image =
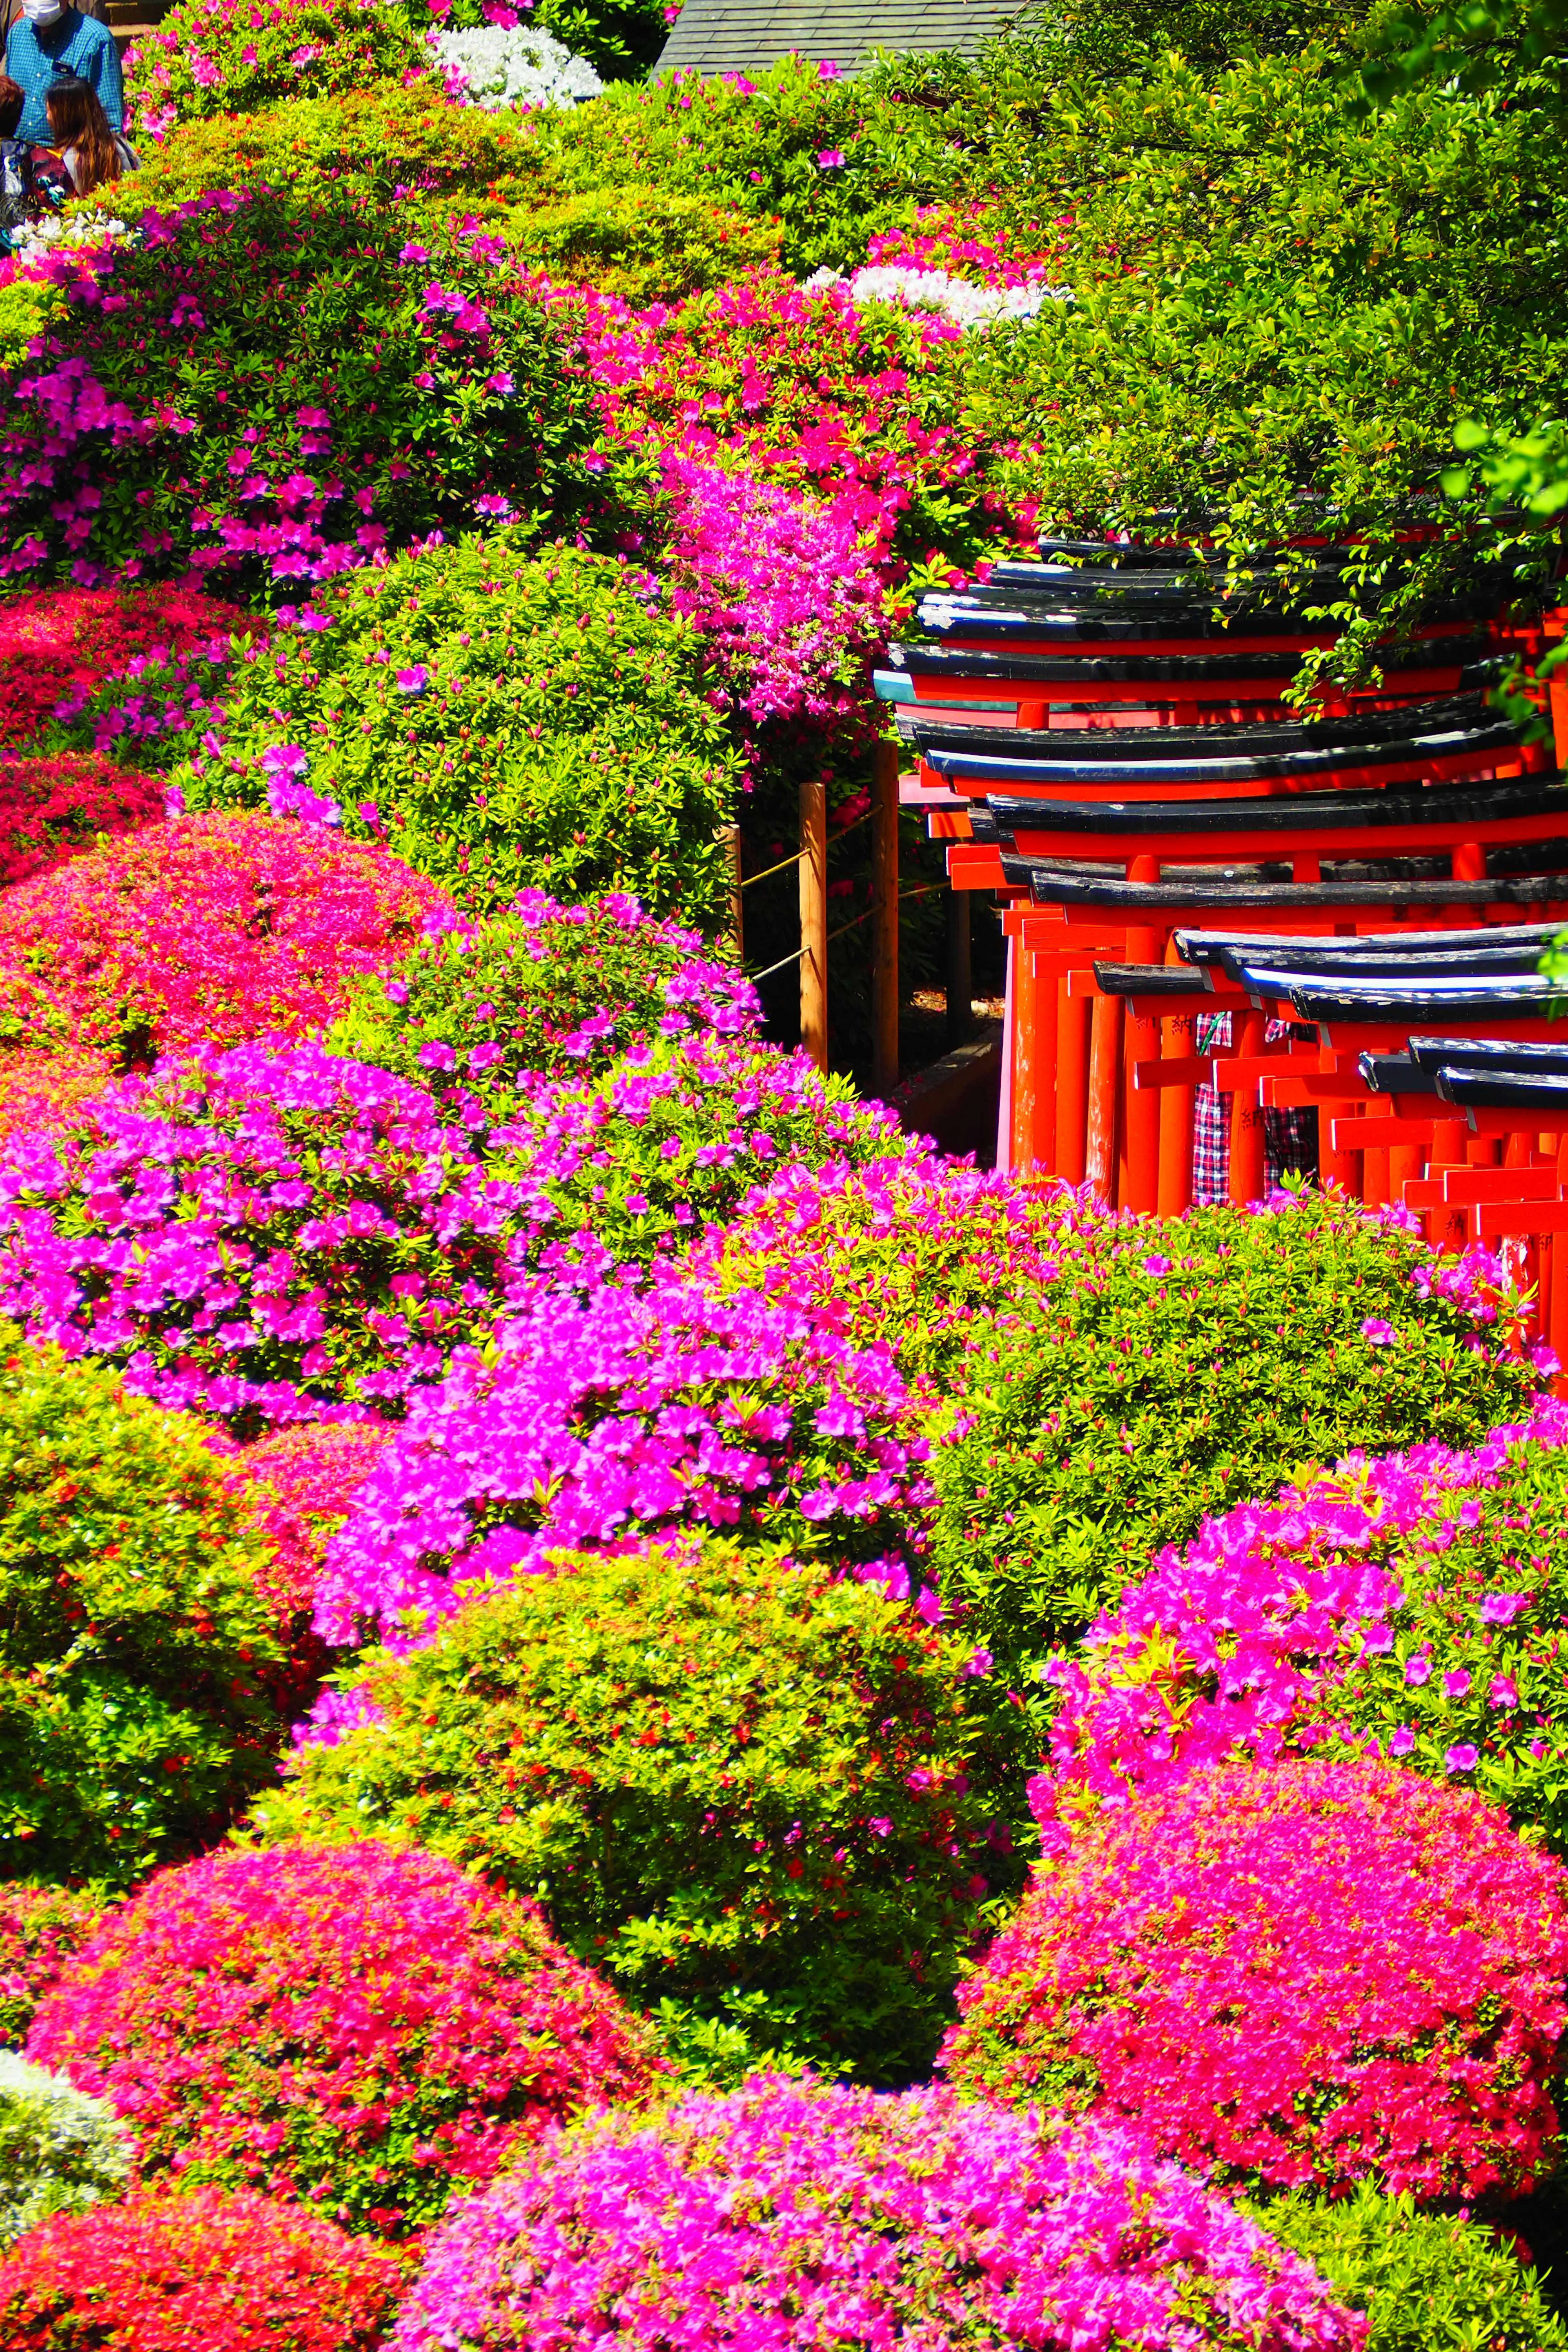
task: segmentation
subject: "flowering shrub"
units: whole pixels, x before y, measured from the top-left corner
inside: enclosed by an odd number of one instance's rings
[[[442,1123],[432,1097],[387,1074],[303,1046],[213,1053],[111,1089],[53,1136],[0,1158],[0,1307],[65,1349],[122,1360],[131,1385],[166,1404],[197,1406],[249,1435],[265,1424],[321,1418],[323,1407],[346,1403],[395,1413],[416,1387],[439,1378],[456,1343],[487,1328],[516,1286],[507,1236],[527,1197],[524,1186],[491,1174],[463,1136]]]
[[[547,1291],[532,1313],[503,1330],[500,1351],[464,1352],[441,1389],[419,1399],[329,1545],[315,1620],[323,1639],[346,1644],[361,1632],[426,1626],[455,1610],[460,1584],[533,1573],[558,1549],[627,1545],[642,1536],[711,1527],[804,1557],[819,1554],[885,1582],[899,1599],[909,1591],[908,1569],[898,1549],[925,1497],[923,1440],[900,1427],[905,1389],[881,1349],[857,1349],[801,1314],[743,1295],[721,1303],[668,1267],[639,1294],[605,1286],[579,1307]]]
[[[1464,1444],[1529,1397],[1539,1379],[1531,1364],[1483,1348],[1500,1270],[1486,1257],[1452,1264],[1438,1281],[1420,1244],[1345,1202],[1321,1199],[1265,1213],[1209,1210],[1166,1227],[1109,1222],[1062,1238],[1056,1276],[975,1348],[931,1474],[939,1496],[931,1561],[948,1602],[971,1607],[977,1637],[1031,1680],[1054,1644],[1079,1633],[1166,1543],[1193,1536],[1204,1516],[1352,1451],[1428,1438]],[[904,1238],[895,1234],[876,1254],[895,1255]],[[850,1278],[863,1284],[869,1266],[862,1258]]]
[[[257,1816],[271,1834],[401,1833],[539,1896],[567,1946],[645,2004],[663,1997],[746,2025],[768,2043],[897,2081],[930,2063],[978,1905],[1007,1870],[1005,1852],[989,1844],[967,1641],[933,1633],[881,1590],[720,1540],[614,1556],[556,1554],[546,1571],[461,1613],[428,1649],[370,1660],[365,1692],[377,1716],[336,1744],[304,1747],[289,1792],[260,1801]]]
[[[258,5],[237,5],[237,0],[179,0],[155,28],[142,35],[125,57],[129,134],[157,142],[177,122],[206,115],[247,113],[268,100],[351,90],[371,80],[416,72],[427,59],[402,11],[373,0],[258,0]]]
[[[216,193],[142,220],[139,241],[45,264],[72,287],[67,311],[29,364],[11,379],[0,449],[0,513],[13,576],[61,567],[89,584],[110,566],[123,578],[184,567],[280,582],[313,582],[363,563],[387,546],[474,517],[477,500],[572,513],[576,456],[594,426],[587,390],[566,367],[556,332],[493,238],[426,226],[391,205],[308,191]]]
[[[1568,1802],[1561,1783],[1568,1727],[1560,1652],[1568,1597],[1563,1497],[1568,1486],[1568,1412],[1543,1402],[1527,1424],[1499,1429],[1470,1453],[1422,1445],[1288,1488],[1274,1505],[1247,1505],[1205,1526],[1190,1548],[1163,1551],[1148,1576],[1097,1622],[1081,1652],[1047,1668],[1058,1708],[1052,1728],[1053,1801],[1072,1810],[1085,1796],[1120,1801],[1128,1787],[1153,1787],[1224,1757],[1270,1762],[1292,1751],[1340,1743],[1475,1786],[1559,1853],[1568,1847]]]
[[[212,814],[155,826],[128,841],[109,845],[0,898],[0,1089],[16,1065],[60,1049],[100,1056],[104,1077],[208,1043],[229,1044],[260,1034],[300,1033],[331,1019],[353,976],[385,969],[450,908],[443,893],[382,850],[342,843],[317,828],[247,814]]]
[[[778,226],[695,195],[673,194],[657,185],[635,184],[591,191],[539,207],[536,201],[512,208],[507,218],[508,234],[521,257],[559,282],[589,287],[631,306],[680,302],[695,291],[725,286],[752,268],[778,267]]]
[[[484,2196],[458,2208],[429,2245],[424,2269],[393,2330],[388,2352],[430,2352],[457,2342],[496,2352],[547,2342],[573,2352],[599,2341],[608,2308],[633,2352],[674,2342],[705,2352],[747,2344],[763,2352],[858,2335],[864,2341],[1103,2352],[1126,2344],[1163,2352],[1194,2343],[1226,2352],[1359,2352],[1363,2326],[1335,2304],[1312,2269],[1198,2183],[1118,2135],[1084,2129],[1053,2139],[1035,2123],[922,2090],[893,2097],[762,2076],[731,2097],[690,2096],[658,2123],[612,2116],[527,2158]]]
[[[119,767],[92,754],[58,753],[43,759],[0,759],[0,888],[50,871],[75,851],[89,847],[100,835],[118,835],[154,822],[163,812],[163,792],[157,777]]]
[[[346,1516],[353,1499],[391,1436],[386,1423],[373,1422],[299,1423],[275,1432],[239,1450],[235,1466],[245,1513],[266,1538],[270,1555],[258,1575],[258,1585],[273,1605],[291,1654],[306,1642],[327,1539]],[[226,1450],[226,1442],[216,1433],[209,1442],[220,1453]]]
[[[208,2189],[185,2195],[143,2199],[50,2221],[30,2234],[0,2265],[0,2322],[12,2352],[186,2352],[198,2343],[205,2352],[372,2352],[398,2295],[400,2267],[388,2254],[279,2200]]]
[[[132,2131],[141,2179],[259,2189],[324,2206],[353,2228],[395,2237],[425,2226],[441,2211],[453,2185],[483,2183],[517,2143],[584,2105],[644,2091],[653,2070],[647,2036],[616,1998],[553,1944],[531,1906],[500,1896],[441,1859],[365,1841],[340,1846],[222,1853],[158,1875],[107,1924],[33,2021],[27,2055],[66,2068],[79,2085],[109,2100]]]
[[[999,320],[1035,318],[1049,303],[1071,300],[1071,289],[1030,283],[1006,288],[980,285],[942,269],[887,262],[863,267],[847,277],[824,270],[806,282],[810,292],[843,284],[854,304],[899,303],[914,310],[936,311],[966,331],[987,328]]]
[[[1562,1864],[1515,1839],[1500,1812],[1475,1796],[1376,1765],[1308,1762],[1268,1770],[1213,1769],[1091,1822],[1047,1854],[1030,1896],[960,1995],[961,2020],[944,2048],[944,2063],[958,2086],[1131,2124],[1152,2148],[1245,2181],[1338,2188],[1368,2178],[1428,2200],[1520,2192],[1552,2162],[1559,2123],[1550,2093],[1565,2020],[1562,1983],[1568,1950]]]
[[[79,2211],[122,2191],[131,2169],[130,2138],[107,2107],[76,2090],[65,2078],[30,2065],[8,2050],[0,2049],[0,2250],[13,2245],[24,2233],[54,2213]]]
[[[99,1922],[101,1906],[98,1899],[60,1887],[11,1880],[0,1883],[0,2047],[20,2042],[38,2002]]]
[[[1342,2303],[1368,2315],[1365,2352],[1469,2352],[1479,2344],[1495,2352],[1568,2352],[1568,2328],[1548,2301],[1542,2276],[1521,2262],[1518,2250],[1485,2222],[1419,2211],[1408,2194],[1389,2198],[1364,2183],[1347,2195],[1326,2203],[1308,2191],[1273,2197],[1251,2209],[1261,2226],[1310,2263]]]
[[[585,59],[574,55],[539,25],[516,23],[510,26],[492,23],[471,30],[446,30],[436,35],[435,47],[449,83],[465,103],[495,108],[570,106],[596,95],[603,87],[600,76]]]
[[[209,597],[186,579],[140,589],[58,589],[14,594],[0,604],[0,745],[19,750],[47,731],[61,701],[83,703],[110,679],[125,679],[135,663],[191,655],[227,644],[231,635],[256,635],[263,625],[239,607]],[[81,747],[105,751],[110,744],[83,742]]]
[[[0,1854],[6,1873],[39,1872],[125,1882],[217,1830],[264,1778],[282,1728],[270,1677],[282,1657],[257,1577],[265,1549],[195,1429],[127,1395],[110,1371],[13,1344],[0,1368],[0,1580],[5,1597],[0,1658]]]
[[[416,866],[492,904],[529,886],[575,898],[606,887],[634,889],[655,910],[702,919],[721,905],[728,874],[713,832],[730,812],[740,772],[721,717],[710,702],[700,646],[688,625],[659,611],[656,583],[625,564],[562,546],[531,557],[504,534],[418,553],[345,583],[323,603],[323,626],[290,631],[242,677],[231,699],[226,740],[176,776],[193,804],[305,795],[315,813],[334,804],[345,833],[381,838]]]
[[[488,1106],[504,1104],[528,1074],[598,1073],[651,1037],[755,1036],[761,1012],[755,992],[733,964],[720,960],[695,931],[647,916],[635,898],[608,893],[584,906],[564,906],[542,892],[524,893],[494,918],[427,936],[389,981],[365,980],[350,985],[348,1008],[329,1034],[331,1048],[422,1084],[439,1073]]]

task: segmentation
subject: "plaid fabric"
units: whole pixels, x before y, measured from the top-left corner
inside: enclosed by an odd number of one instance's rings
[[[1229,1138],[1232,1096],[1205,1086],[1195,1091],[1192,1197],[1194,1207],[1221,1203],[1228,1200]],[[1312,1108],[1265,1110],[1266,1187],[1273,1190],[1284,1173],[1316,1176],[1318,1166],[1318,1114]],[[1231,1047],[1233,1017],[1226,1013],[1198,1022],[1194,1049],[1199,1056]],[[1265,1032],[1267,1043],[1278,1042],[1292,1034],[1292,1024],[1270,1019]]]

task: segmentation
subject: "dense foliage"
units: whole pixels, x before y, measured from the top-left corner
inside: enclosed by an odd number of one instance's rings
[[[121,835],[151,824],[163,814],[164,795],[158,778],[89,753],[62,752],[46,757],[0,760],[0,885],[13,884],[52,870],[75,852],[90,847],[99,836]]]
[[[283,1661],[271,1611],[257,1580],[267,1549],[196,1427],[130,1397],[107,1367],[65,1363],[57,1353],[13,1341],[0,1366],[0,1874],[129,1880],[214,1835],[272,1771],[272,1754],[284,1731],[274,1678]],[[22,1916],[24,1950],[45,1926]]]
[[[101,1905],[90,1895],[46,1884],[14,1880],[0,1881],[0,2046],[19,2045],[39,2000],[98,1924]]]
[[[856,2332],[869,2339],[1066,2352],[1132,2342],[1164,2347],[1190,2342],[1237,2352],[1352,2352],[1361,2331],[1310,2268],[1194,2180],[1119,2135],[1083,2130],[1055,2139],[1035,2123],[922,2091],[890,2098],[763,2075],[729,2098],[689,2097],[663,2122],[613,2117],[525,2160],[438,2231],[390,2340],[393,2352],[429,2352],[458,2340],[482,2352],[514,2352],[542,2341],[576,2352],[600,2340],[606,2303],[634,2352],[678,2342],[698,2352],[727,2352],[742,2342],[766,2352]]]
[[[1568,1937],[1562,1865],[1513,1836],[1500,1811],[1477,1797],[1374,1764],[1306,1762],[1268,1769],[1209,1769],[1050,1842],[1032,1892],[960,1995],[961,2021],[943,2050],[956,2085],[1133,2126],[1160,2153],[1213,2168],[1220,2179],[1337,2190],[1365,2178],[1426,2200],[1520,2193],[1552,2165],[1559,2126],[1552,2093],[1565,2020],[1562,1984]]]
[[[107,2106],[76,2090],[65,2077],[28,2064],[9,2050],[0,2049],[0,2249],[6,2248],[52,2214],[79,2211],[123,2192],[131,2169],[131,2139]]]
[[[390,2255],[281,2201],[207,2189],[108,2206],[45,2223],[0,2263],[0,2322],[11,2352],[187,2352],[197,2343],[205,2352],[373,2352],[396,2298],[400,2271]]]
[[[881,2080],[899,2079],[930,2062],[978,1904],[1008,1872],[989,1812],[968,1643],[929,1632],[878,1587],[716,1542],[615,1557],[558,1555],[544,1572],[461,1613],[427,1649],[366,1661],[364,1694],[377,1719],[300,1754],[292,1793],[261,1801],[258,1814],[274,1833],[402,1833],[538,1896],[568,1946],[645,2004],[663,1997],[752,2031],[762,2047],[849,2062]]]
[[[132,2130],[140,2179],[263,2189],[299,2200],[363,2232],[401,2238],[441,2212],[453,2185],[488,2180],[510,2147],[580,2106],[645,2089],[653,2064],[648,2041],[616,1998],[555,1945],[530,1905],[500,1896],[444,1861],[372,1842],[221,1853],[160,1874],[109,1919],[33,2020],[26,2053],[110,2103]]]
[[[660,610],[658,583],[627,564],[562,546],[536,557],[504,534],[431,550],[348,582],[244,674],[229,701],[223,742],[175,773],[192,806],[227,801],[333,813],[345,833],[384,840],[410,862],[492,904],[526,886],[575,898],[604,887],[636,890],[655,912],[711,918],[724,880],[714,829],[729,816],[740,773],[719,716],[706,698],[703,649],[688,625]]]
[[[371,0],[267,0],[261,7],[237,5],[237,0],[181,0],[151,31],[144,33],[127,58],[131,121],[147,139],[160,139],[174,123],[195,116],[245,113],[279,98],[313,96],[357,89],[365,82],[416,71],[426,57],[403,12]]]

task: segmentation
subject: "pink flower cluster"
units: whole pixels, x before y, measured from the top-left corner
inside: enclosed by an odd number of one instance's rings
[[[148,589],[65,588],[12,595],[0,605],[0,743],[17,746],[33,742],[64,701],[78,707],[100,693],[107,680],[128,678],[137,663],[178,661],[204,647],[225,646],[232,634],[265,636],[266,622],[241,608],[212,599],[189,581],[177,580]]]
[[[605,2340],[607,2314],[629,2352],[787,2352],[809,2345],[1029,2347],[1029,2352],[1174,2352],[1199,2345],[1248,2347],[1248,2352],[1360,2352],[1366,2322],[1336,2305],[1316,2273],[1200,2183],[1115,2132],[1080,2128],[1054,2137],[1036,2122],[921,2090],[893,2096],[763,2075],[729,2097],[689,2096],[662,2122],[608,2116],[524,2158],[489,2193],[460,2205],[430,2242],[423,2269],[391,2336],[388,2352],[434,2352],[462,2342],[493,2352],[585,2352]]]
[[[1520,2193],[1554,2159],[1559,2124],[1552,2095],[1567,2012],[1568,1917],[1563,1864],[1514,1837],[1500,1811],[1473,1794],[1375,1764],[1312,1762],[1208,1770],[1086,1822],[1042,1866],[1029,1898],[960,1996],[961,2021],[944,2046],[945,2066],[957,2087],[1077,2110],[1130,2127],[1155,2152],[1254,2181],[1337,2189],[1368,2176],[1426,2200]]]
[[[436,2216],[453,2181],[484,2182],[515,2143],[583,2105],[643,2090],[655,2072],[645,2033],[614,1994],[554,1945],[531,1906],[505,1898],[437,1857],[370,1842],[221,1853],[159,1874],[110,1918],[34,2019],[27,2053],[110,2104],[132,2131],[139,2177],[255,2188],[319,2205],[356,2227],[395,2237]]]
[[[89,847],[99,835],[117,836],[153,823],[163,813],[164,796],[159,779],[90,754],[65,752],[39,758],[0,758],[0,887],[16,884],[55,868],[78,851]]]

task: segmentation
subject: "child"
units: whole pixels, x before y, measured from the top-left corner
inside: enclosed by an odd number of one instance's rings
[[[46,102],[50,142],[68,186],[66,194],[82,196],[135,169],[137,159],[122,137],[112,130],[98,95],[88,81],[76,76],[61,74],[48,87]]]
[[[36,211],[37,200],[31,152],[27,145],[16,136],[25,106],[25,93],[17,82],[0,73],[0,235],[8,242],[14,232],[25,224]]]

